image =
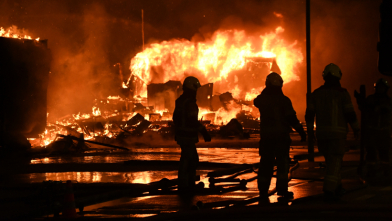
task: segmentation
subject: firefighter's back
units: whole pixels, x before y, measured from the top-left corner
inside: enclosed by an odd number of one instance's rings
[[[345,110],[353,109],[352,103],[351,103],[349,95],[346,89],[339,87],[328,87],[324,85],[312,92],[313,103],[316,116],[316,129],[317,137],[323,139],[327,138],[331,139],[338,138],[345,138],[348,130],[347,122],[345,118]]]

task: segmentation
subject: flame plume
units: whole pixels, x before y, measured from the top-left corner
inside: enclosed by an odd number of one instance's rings
[[[12,38],[23,39],[27,39],[32,40],[32,37],[25,34],[24,35],[25,30],[24,29],[20,30],[15,26],[14,25],[5,30],[3,27],[0,27],[0,37]],[[39,41],[40,38],[37,38],[34,40]]]
[[[246,59],[250,57],[271,58],[276,58],[282,73],[281,75],[285,83],[298,80],[300,79],[295,73],[295,67],[303,61],[303,56],[300,50],[297,46],[297,41],[292,43],[288,43],[279,35],[285,31],[282,27],[277,27],[274,32],[269,33],[257,36],[248,35],[242,30],[218,30],[213,34],[211,39],[204,42],[193,42],[183,39],[178,39],[152,44],[143,51],[137,54],[131,61],[130,68],[132,75],[136,76],[143,81],[145,85],[138,95],[143,97],[147,96],[146,85],[152,83],[163,83],[169,80],[177,80],[182,81],[187,75],[196,75],[202,83],[213,83],[221,85],[220,89],[232,92],[234,97],[242,97],[249,100],[259,93],[264,82],[246,87],[244,87],[244,80],[237,80],[244,77],[240,72],[236,73],[234,81],[229,80],[230,74],[243,70],[246,64]],[[215,91],[221,93],[226,91]],[[226,88],[221,86],[226,84]]]

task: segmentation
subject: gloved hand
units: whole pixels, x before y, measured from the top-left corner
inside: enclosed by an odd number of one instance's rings
[[[203,128],[201,131],[201,133],[205,142],[210,142],[211,141],[211,137],[207,130],[205,129],[207,128]]]

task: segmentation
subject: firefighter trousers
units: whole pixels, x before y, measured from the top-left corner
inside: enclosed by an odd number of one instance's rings
[[[192,188],[195,186],[195,182],[196,170],[199,162],[199,158],[195,144],[196,143],[190,143],[188,144],[182,144],[180,145],[181,149],[181,155],[178,173],[179,187],[179,189],[183,189]]]
[[[277,166],[277,178],[276,187],[277,191],[282,193],[287,192],[288,188],[289,157],[289,152],[291,141],[291,139],[261,139],[259,148],[260,160],[260,164],[258,174],[258,188],[261,195],[267,195],[274,170],[275,161]]]
[[[318,139],[318,146],[319,152],[323,155],[325,159],[326,167],[324,179],[323,192],[329,192],[334,193],[341,184],[341,169],[343,158],[345,151],[345,141],[347,140],[343,139]]]

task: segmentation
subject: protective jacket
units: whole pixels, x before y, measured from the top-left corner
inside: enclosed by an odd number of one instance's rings
[[[178,144],[191,143],[198,143],[198,132],[203,130],[204,126],[198,121],[198,112],[199,110],[194,97],[185,93],[176,100],[176,104],[173,116],[173,122],[175,126],[175,138]]]
[[[365,103],[365,110],[364,108],[366,119],[366,129],[368,130],[390,135],[392,131],[391,130],[392,124],[391,119],[392,121],[392,102],[390,98],[387,94],[374,94],[367,97]]]
[[[359,129],[358,123],[350,96],[346,89],[342,88],[339,83],[332,84],[326,83],[314,91],[311,95],[309,100],[305,118],[307,123],[308,129],[313,129],[314,119],[315,115],[317,119],[316,124],[316,135],[318,139],[345,139],[348,132],[348,128],[347,123],[349,123],[354,131],[358,131]]]
[[[269,86],[265,88],[262,92],[254,101],[254,105],[259,109],[260,113],[260,139],[290,139],[291,126],[292,127],[301,134],[305,134],[303,130],[302,126],[297,118],[295,110],[294,110],[290,99],[284,95],[280,87]]]

